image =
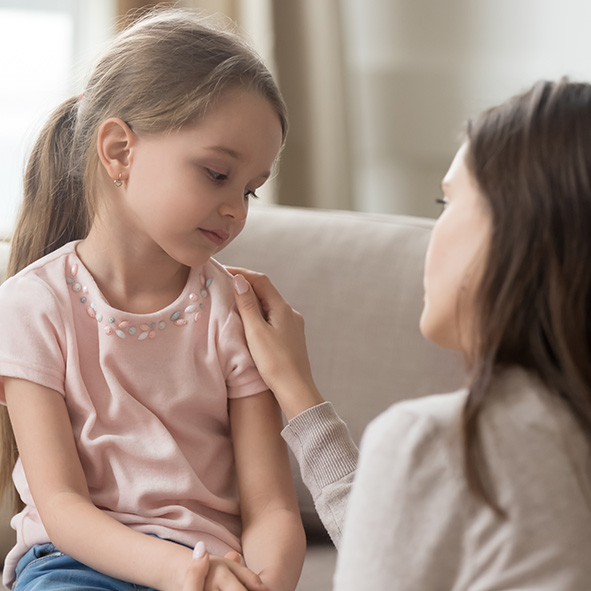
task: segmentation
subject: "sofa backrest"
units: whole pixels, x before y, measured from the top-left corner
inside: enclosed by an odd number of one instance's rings
[[[266,273],[294,308],[303,314],[314,378],[325,398],[332,401],[358,443],[368,422],[397,400],[451,391],[463,386],[463,366],[458,354],[440,349],[423,338],[418,328],[423,302],[423,263],[434,220],[397,216],[302,209],[277,206],[253,206],[243,233],[217,257],[222,263],[250,268]],[[298,482],[298,491],[305,517],[313,512],[311,500]]]
[[[422,337],[418,328],[423,296],[422,278],[424,258],[433,221],[419,218],[291,208],[278,206],[253,206],[244,232],[217,257],[222,263],[255,269],[268,274],[289,302],[304,315],[310,356],[315,379],[325,398],[333,402],[358,442],[368,422],[397,400],[453,390],[462,385],[463,375],[461,362],[457,354],[437,348]],[[320,528],[309,496],[296,475],[302,513],[310,529]],[[4,279],[9,243],[0,241],[0,280]]]

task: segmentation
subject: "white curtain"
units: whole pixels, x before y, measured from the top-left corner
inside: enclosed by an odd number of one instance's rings
[[[591,36],[587,31],[591,16],[591,3],[582,0],[477,0],[222,0],[184,0],[185,5],[226,14],[238,22],[276,75],[289,109],[291,128],[276,184],[266,194],[266,199],[286,204],[436,217],[440,182],[458,146],[465,119],[525,88],[538,78],[557,78],[566,73],[577,79],[591,79]]]

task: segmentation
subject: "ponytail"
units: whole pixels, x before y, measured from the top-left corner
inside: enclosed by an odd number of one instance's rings
[[[72,240],[83,238],[89,229],[89,215],[85,200],[83,181],[75,174],[71,155],[78,105],[78,97],[67,100],[56,109],[42,130],[29,158],[24,177],[24,194],[11,244],[8,272],[10,278],[28,265]],[[12,486],[12,471],[18,457],[18,452],[6,406],[0,406],[0,443],[2,447],[0,461],[0,499],[12,489],[14,506],[18,509],[22,507]]]
[[[40,134],[29,159],[24,178],[24,195],[11,245],[11,250],[8,268],[8,276],[14,275],[26,266],[70,241],[85,237],[89,227],[89,217],[85,199],[82,180],[73,173],[72,148],[76,119],[78,98],[70,98],[55,110]]]
[[[24,197],[12,242],[8,270],[9,276],[70,241],[86,237],[98,206],[95,200],[99,190],[100,161],[96,148],[99,126],[111,116],[123,120],[138,134],[153,134],[177,130],[202,118],[222,92],[239,87],[256,92],[268,100],[280,119],[284,137],[287,132],[287,112],[283,99],[269,71],[253,50],[233,32],[189,10],[158,8],[141,18],[115,38],[98,62],[85,87],[83,96],[68,99],[52,115],[42,131],[29,159],[24,180]],[[0,470],[0,494],[9,488],[11,473],[18,454],[5,407],[0,407],[0,443],[2,447]]]

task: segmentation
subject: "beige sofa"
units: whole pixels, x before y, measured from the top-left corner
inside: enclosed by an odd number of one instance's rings
[[[357,441],[370,420],[397,400],[456,389],[462,383],[462,364],[457,355],[439,349],[424,340],[417,329],[422,303],[422,275],[423,261],[433,221],[419,218],[299,209],[276,206],[254,206],[243,234],[217,257],[224,263],[253,268],[267,273],[294,307],[304,314],[314,374],[320,389],[326,398],[332,400]],[[304,489],[294,466],[303,518],[310,538],[308,553],[298,591],[326,591],[330,589],[336,554],[316,515],[310,498]],[[12,542],[11,531],[5,526],[0,533],[0,541],[6,549]],[[0,279],[3,272],[8,249],[3,243],[0,253]]]

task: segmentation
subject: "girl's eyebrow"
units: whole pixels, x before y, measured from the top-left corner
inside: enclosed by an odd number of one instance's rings
[[[231,157],[236,160],[244,160],[244,156],[240,153],[232,149],[225,146],[212,146],[205,149],[225,154]]]
[[[211,146],[204,149],[220,153],[227,155],[236,160],[240,161],[244,161],[245,157],[241,153],[236,151],[231,148],[224,146]],[[265,181],[271,176],[271,171],[266,172],[262,174],[258,177]]]

